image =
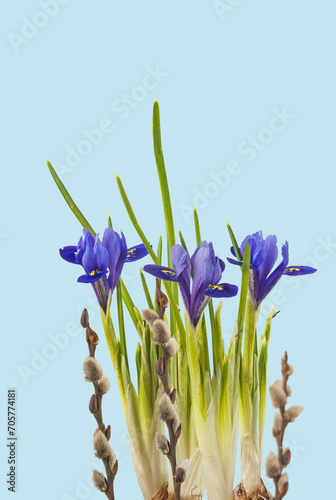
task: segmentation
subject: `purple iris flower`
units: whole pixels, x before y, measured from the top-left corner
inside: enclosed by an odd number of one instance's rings
[[[178,282],[184,303],[192,323],[195,327],[200,319],[203,311],[211,297],[231,297],[237,295],[238,290],[237,286],[219,282],[225,267],[224,262],[215,255],[212,243],[208,243],[203,241],[191,258],[183,247],[177,244],[171,248],[171,259],[174,269],[157,265],[148,265],[144,266],[144,270],[156,277],[168,281],[173,281]],[[193,269],[192,287],[191,285],[191,269]]]
[[[278,255],[277,238],[273,235],[269,235],[264,240],[262,231],[247,236],[243,241],[240,248],[241,255],[244,254],[245,247],[247,242],[249,243],[251,255],[251,263],[250,267],[252,271],[252,277],[249,284],[251,295],[254,301],[256,310],[280,279],[282,275],[295,276],[315,273],[317,269],[307,266],[288,266],[289,257],[288,250],[288,241],[282,247],[282,260],[272,273],[271,271],[277,261]],[[231,258],[227,258],[230,263],[241,266],[242,262],[237,261]],[[231,247],[231,253],[237,258],[233,247]]]
[[[95,238],[88,230],[84,229],[84,235],[80,239],[77,246],[67,246],[59,251],[62,258],[67,261],[72,263],[81,265],[84,269],[85,273],[78,278],[78,282],[85,283],[91,283],[97,296],[100,306],[106,312],[108,298],[109,294],[112,294],[120,278],[125,262],[132,262],[140,259],[147,255],[148,253],[144,245],[142,244],[127,249],[126,239],[123,233],[119,234],[109,227],[104,232],[102,243],[98,240],[98,233]]]

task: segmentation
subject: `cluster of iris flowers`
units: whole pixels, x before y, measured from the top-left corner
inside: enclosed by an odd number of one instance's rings
[[[141,271],[141,280],[147,304],[146,317],[157,318],[158,305],[157,300],[158,284],[163,280],[170,307],[164,316],[179,353],[170,360],[169,382],[176,390],[174,398],[182,429],[176,450],[176,460],[189,459],[189,474],[181,488],[181,498],[202,498],[206,488],[208,500],[232,500],[238,432],[240,426],[241,468],[241,492],[243,488],[247,497],[256,498],[265,497],[261,475],[261,463],[263,448],[266,407],[268,350],[272,321],[275,316],[273,307],[268,314],[263,334],[257,336],[257,324],[261,304],[282,276],[297,276],[315,273],[316,269],[307,266],[289,265],[288,242],[281,247],[281,260],[277,266],[278,250],[276,235],[264,237],[261,231],[247,236],[239,246],[229,225],[232,257],[226,257],[229,263],[240,267],[239,286],[223,282],[224,261],[217,256],[211,242],[202,241],[197,211],[194,215],[197,249],[190,255],[183,237],[179,231],[181,244],[176,244],[173,217],[161,143],[159,104],[155,102],[153,112],[153,133],[155,158],[160,182],[165,220],[168,252],[168,266],[162,265],[162,237],[154,251],[139,224],[121,181],[117,175],[118,188],[130,219],[142,242],[128,249],[124,233],[118,234],[111,226],[110,221],[101,241],[74,202],[49,162],[48,167],[64,198],[84,228],[84,234],[76,245],[63,247],[60,251],[61,257],[69,262],[83,267],[84,273],[79,276],[78,282],[91,284],[99,302],[103,326],[116,376],[126,423],[133,462],[139,485],[145,500],[168,498],[168,494],[173,495],[166,457],[158,452],[155,445],[157,433],[165,434],[165,427],[158,417],[158,403],[162,390],[157,374],[160,353],[148,324],[135,304],[121,277],[124,265],[149,256],[154,263],[144,265]],[[240,292],[237,318],[229,346],[224,346],[221,322],[222,300],[213,308],[218,299],[234,297]],[[128,358],[123,306],[125,305],[139,337],[135,360],[138,380],[133,384]],[[112,296],[115,290],[118,316],[119,338],[116,334],[111,315]],[[151,280],[149,275],[157,278],[155,295],[152,299],[146,279]],[[180,311],[178,288],[183,301],[185,311],[184,322]],[[209,336],[211,337],[213,363],[210,362]]]
[[[203,241],[191,257],[183,246],[176,244],[171,249],[171,260],[173,268],[157,265],[145,265],[143,270],[157,278],[164,280],[178,283],[185,307],[192,323],[196,327],[207,304],[211,298],[227,298],[236,296],[239,288],[234,284],[220,283],[225,266],[225,262],[216,255],[211,242]],[[108,297],[113,293],[120,278],[125,263],[134,262],[148,255],[145,245],[141,244],[128,248],[124,234],[119,235],[113,228],[109,227],[105,229],[101,243],[98,234],[94,237],[88,230],[84,229],[84,234],[79,240],[77,246],[66,246],[60,250],[61,257],[68,262],[81,265],[86,272],[76,280],[81,283],[91,283],[97,296],[100,307],[106,312]],[[277,238],[273,234],[264,238],[261,230],[252,235],[248,235],[243,241],[240,247],[240,253],[238,257],[232,245],[231,252],[237,260],[227,257],[228,262],[242,267],[242,256],[248,242],[251,256],[250,265],[251,272],[250,293],[256,310],[283,275],[296,276],[315,273],[316,269],[308,266],[288,266],[289,258],[288,241],[282,247],[282,260],[276,268],[272,270],[278,258]]]

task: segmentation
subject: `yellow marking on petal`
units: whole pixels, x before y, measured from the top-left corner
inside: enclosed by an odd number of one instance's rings
[[[128,254],[131,254],[135,252],[137,250],[135,249],[129,249],[128,252]]]
[[[95,274],[100,272],[99,269],[97,269],[93,271],[89,274],[92,276],[96,275]]]
[[[284,273],[287,273],[288,271],[292,272],[290,271],[300,271],[300,270],[299,268],[291,267],[286,269],[285,268]]]
[[[207,287],[207,291],[209,289],[214,289],[223,290],[223,287],[222,287],[218,285],[210,285]]]
[[[175,272],[174,271],[166,270],[162,270],[163,273],[169,274],[173,276],[175,276]]]

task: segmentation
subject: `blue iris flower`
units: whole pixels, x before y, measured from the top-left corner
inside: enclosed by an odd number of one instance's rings
[[[177,244],[171,248],[171,259],[174,269],[157,265],[148,265],[144,266],[144,270],[156,277],[168,281],[174,281],[178,283],[185,306],[192,323],[195,327],[200,319],[203,311],[211,297],[231,297],[236,295],[238,291],[237,286],[219,282],[225,267],[224,262],[215,255],[212,243],[208,243],[203,241],[191,258],[183,247]],[[192,287],[191,284],[191,268],[193,272]]]
[[[145,257],[148,253],[144,245],[142,244],[127,249],[126,239],[121,231],[121,236],[109,226],[104,232],[102,242],[99,241],[98,234],[94,237],[88,230],[84,229],[84,235],[80,239],[77,246],[67,246],[59,251],[62,258],[68,262],[81,265],[84,269],[85,273],[78,278],[78,282],[85,283],[91,283],[97,296],[100,305],[106,313],[108,298],[110,294],[112,294],[120,278],[125,262],[133,262]]]
[[[249,243],[251,254],[251,266],[250,264],[252,278],[249,284],[249,290],[254,302],[255,308],[258,309],[261,303],[270,292],[283,275],[294,276],[316,273],[316,269],[308,266],[288,266],[289,257],[287,240],[282,247],[282,260],[272,273],[271,272],[277,260],[278,256],[277,238],[273,235],[269,235],[264,240],[262,231],[258,232],[247,236],[243,241],[240,248],[241,255],[243,255],[246,244]],[[228,257],[230,263],[241,266],[243,263]],[[231,247],[231,253],[237,258],[233,247]]]

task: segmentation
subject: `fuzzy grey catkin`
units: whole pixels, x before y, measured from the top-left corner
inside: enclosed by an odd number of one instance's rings
[[[159,315],[153,310],[149,309],[145,309],[143,310],[142,311],[142,316],[145,322],[149,324],[150,327],[152,327],[153,322],[158,319],[159,319]]]
[[[156,446],[158,450],[159,451],[165,455],[168,455],[170,452],[170,446],[167,437],[158,432],[156,432],[155,439]]]
[[[183,482],[188,478],[190,470],[190,463],[189,459],[184,459],[177,465],[176,472],[176,480],[179,484]]]
[[[103,492],[107,491],[107,483],[104,475],[100,472],[96,470],[93,470],[93,472],[92,477],[95,488],[96,488],[100,491]]]
[[[93,357],[89,356],[84,360],[83,369],[85,376],[85,380],[88,382],[98,382],[98,381],[103,375],[103,371],[101,366],[99,362]]]
[[[110,387],[110,380],[108,376],[106,375],[104,375],[99,379],[98,384],[98,389],[101,395],[103,395],[107,393],[109,391]]]
[[[168,342],[166,344],[166,351],[168,358],[172,358],[176,353],[178,350],[178,346],[177,342],[175,338],[170,338]]]
[[[272,405],[276,408],[280,408],[286,405],[287,401],[287,397],[286,393],[283,388],[282,381],[280,380],[276,380],[269,388],[270,398],[271,396]]]
[[[281,471],[281,465],[280,465],[278,457],[273,453],[275,452],[270,452],[270,453],[266,459],[266,465],[265,463],[266,469],[266,473],[267,477],[272,478],[274,478],[280,475]]]
[[[95,456],[100,459],[101,459],[115,455],[105,435],[101,430],[97,429],[94,434],[94,448],[96,451]]]
[[[170,340],[171,336],[169,327],[166,322],[160,319],[156,319],[153,323],[151,328],[153,333],[153,342],[158,345],[164,345]]]
[[[296,418],[300,415],[304,408],[301,406],[296,406],[296,405],[289,408],[285,411],[285,419],[289,421],[287,422],[295,422]]]
[[[171,401],[170,397],[164,392],[160,395],[158,402],[159,415],[160,419],[164,421],[165,422],[169,421],[175,418],[176,416],[176,412]]]

